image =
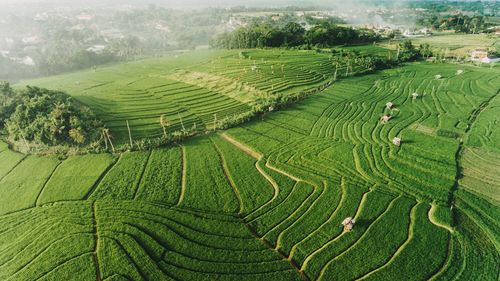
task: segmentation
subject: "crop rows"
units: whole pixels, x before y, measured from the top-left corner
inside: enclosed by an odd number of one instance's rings
[[[64,160],[14,154],[0,144],[0,159],[18,159],[0,164],[0,242],[0,278],[7,279],[59,278],[80,271],[83,280],[385,280],[401,278],[411,280],[495,280],[498,276],[498,209],[488,185],[471,188],[469,176],[497,186],[494,170],[488,170],[488,164],[497,160],[488,158],[484,147],[467,148],[462,159],[455,158],[460,146],[459,137],[468,137],[469,115],[482,105],[495,94],[495,75],[480,69],[471,70],[460,77],[455,74],[456,66],[411,65],[406,67],[365,77],[347,79],[285,111],[266,115],[263,119],[224,132],[195,138],[175,146],[150,151],[123,153],[116,158],[102,155],[74,156]],[[288,53],[258,51],[245,53],[245,58],[230,57],[212,58],[198,68],[219,67],[222,60],[265,65],[273,60],[287,59]],[[344,231],[341,224],[346,217],[355,217],[356,223],[351,232]],[[457,161],[464,167],[464,178],[456,191]],[[226,76],[238,69],[229,63],[227,68],[215,69],[217,75]],[[318,65],[304,76],[330,71],[324,66]],[[68,176],[84,166],[88,168],[81,178]],[[26,201],[11,202],[16,194],[29,194]],[[402,136],[402,145],[398,147],[391,143],[394,136]],[[394,118],[382,125],[379,120],[386,113]],[[392,111],[384,107],[390,100],[397,106]],[[170,85],[159,85],[151,91],[161,91]],[[482,126],[472,128],[471,143],[478,128],[489,128]],[[448,204],[451,197],[454,202],[454,216]],[[421,94],[418,99],[411,99],[413,91]],[[442,74],[446,79],[436,80],[435,74]],[[493,146],[489,141],[482,140],[479,144]],[[314,60],[303,56],[302,63]],[[60,192],[68,185],[68,192]]]
[[[211,130],[216,117],[219,120],[251,111],[251,107],[257,100],[277,94],[290,94],[318,87],[333,79],[333,73],[337,71],[339,77],[346,73],[346,65],[335,66],[330,55],[312,52],[268,51],[247,51],[243,57],[236,51],[226,52],[223,56],[213,51],[203,55],[187,55],[161,59],[162,63],[172,65],[166,70],[158,61],[146,60],[141,63],[133,63],[118,67],[109,67],[92,71],[87,71],[31,81],[26,83],[43,87],[66,90],[77,99],[90,107],[109,129],[116,145],[129,142],[129,128],[132,139],[137,140],[149,137],[159,137],[163,135],[163,129],[160,120],[161,116],[169,122],[168,133],[196,127],[195,131]],[[353,63],[349,71],[358,72],[365,71]]]

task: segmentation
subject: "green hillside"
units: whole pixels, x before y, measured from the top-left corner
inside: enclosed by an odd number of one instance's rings
[[[170,132],[193,128],[200,132],[213,129],[214,121],[250,112],[256,103],[279,95],[291,95],[317,88],[330,82],[334,77],[334,72],[338,71],[338,77],[351,73],[357,73],[366,70],[353,59],[340,59],[327,53],[319,53],[312,51],[287,51],[283,50],[261,51],[200,51],[167,57],[145,60],[35,80],[23,82],[20,86],[24,84],[65,91],[91,108],[110,130],[117,144],[129,142],[127,123],[129,123],[133,140],[162,136],[163,132],[160,120],[161,115],[170,123],[168,128]]]

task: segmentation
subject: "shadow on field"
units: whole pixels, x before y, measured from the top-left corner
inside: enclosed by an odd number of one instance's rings
[[[357,226],[358,227],[365,229],[372,223],[373,223],[374,220],[360,219],[358,220],[356,220],[355,227]]]

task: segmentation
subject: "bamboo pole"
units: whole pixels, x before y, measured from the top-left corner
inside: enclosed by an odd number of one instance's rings
[[[167,134],[166,130],[165,125],[164,115],[161,115],[160,118],[160,125],[161,125],[163,129],[164,137],[167,138]]]
[[[126,122],[128,131],[130,144],[131,148],[133,147],[133,143],[132,139],[131,132],[129,124],[129,122],[127,119]]]
[[[179,112],[178,111],[178,115],[181,123],[182,130],[185,131],[185,129],[182,118]]]
[[[113,154],[115,151],[115,149],[113,144],[111,140],[110,134],[109,133],[109,129],[106,129],[105,132],[108,140],[112,148]]]
[[[217,114],[214,114],[214,119],[213,130],[216,131],[216,126],[217,118]]]
[[[103,128],[102,135],[102,136],[105,142],[105,149],[108,150],[108,140],[107,140],[105,132],[103,131],[105,131]]]

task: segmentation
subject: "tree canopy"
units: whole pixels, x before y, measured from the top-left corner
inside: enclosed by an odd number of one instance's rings
[[[58,145],[75,146],[82,146],[97,140],[100,135],[102,124],[95,116],[90,109],[80,104],[74,100],[64,92],[47,90],[35,87],[28,87],[24,90],[18,91],[13,90],[8,83],[1,83],[0,88],[0,127],[8,134],[8,138],[13,141],[24,141],[36,144],[40,144],[52,146]]]
[[[231,32],[221,34],[211,41],[211,46],[217,48],[237,49],[246,48],[281,47],[294,47],[303,45],[327,47],[348,44],[368,43],[380,40],[380,36],[371,31],[363,29],[355,29],[348,27],[343,27],[332,24],[328,22],[322,22],[307,30],[299,24],[294,22],[290,22],[283,27],[276,26],[272,26],[268,24],[254,24],[247,27],[243,27]]]

